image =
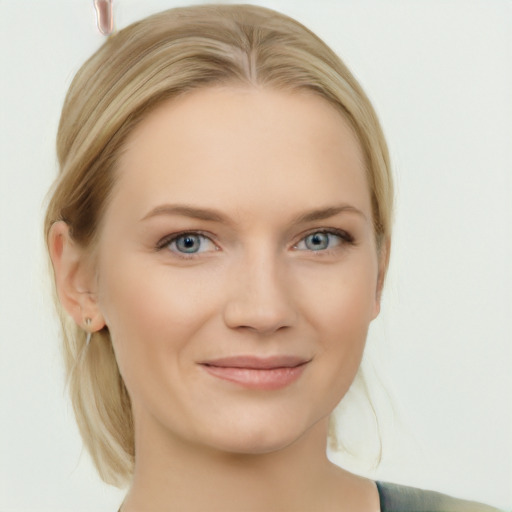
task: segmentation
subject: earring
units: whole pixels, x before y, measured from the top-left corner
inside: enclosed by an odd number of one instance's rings
[[[86,318],[85,320],[85,324],[87,328],[86,345],[87,346],[89,345],[91,338],[92,334],[90,330],[89,329],[92,322],[91,318]]]

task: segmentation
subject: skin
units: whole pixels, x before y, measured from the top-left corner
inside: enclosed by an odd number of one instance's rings
[[[55,223],[50,239],[59,295],[65,307],[81,326],[90,317],[93,331],[108,325],[122,376],[132,399],[135,425],[136,461],[134,480],[123,506],[123,512],[177,510],[269,511],[294,510],[378,511],[379,505],[375,484],[330,464],[325,454],[329,414],[347,391],[359,367],[369,324],[378,314],[386,254],[376,251],[370,199],[361,147],[347,122],[333,106],[311,93],[277,91],[254,88],[218,87],[192,92],[157,107],[131,134],[118,164],[118,177],[102,226],[93,262],[89,253],[74,244],[64,223]],[[279,389],[252,389],[211,375],[201,362],[238,355],[268,356],[291,355],[306,361],[298,379]],[[195,252],[183,253],[183,233],[192,233]]]

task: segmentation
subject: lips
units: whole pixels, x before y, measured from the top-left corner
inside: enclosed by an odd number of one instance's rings
[[[298,357],[285,355],[263,358],[251,356],[237,356],[205,361],[198,364],[209,374],[216,378],[230,382],[249,389],[274,390],[285,388],[297,380],[311,360]]]

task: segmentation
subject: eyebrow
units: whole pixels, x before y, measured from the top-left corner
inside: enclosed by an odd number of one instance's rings
[[[143,221],[157,216],[166,215],[175,215],[193,218],[200,220],[219,222],[227,223],[227,218],[214,210],[194,207],[186,205],[180,205],[164,204],[153,209],[140,220]]]
[[[362,211],[351,205],[343,204],[344,205],[335,206],[324,208],[318,209],[302,214],[295,218],[293,222],[298,224],[303,223],[327,219],[335,216],[339,214],[344,212],[348,212],[357,214],[361,216],[366,220],[366,215]]]
[[[182,205],[164,204],[153,209],[140,220],[144,221],[154,217],[165,215],[175,215],[192,218],[200,220],[224,223],[229,224],[230,222],[228,218],[219,212],[213,209],[200,208],[187,205]],[[332,206],[324,208],[315,209],[299,215],[292,220],[292,224],[297,224],[311,222],[330,218],[344,212],[354,213],[361,216],[366,220],[366,216],[362,211],[351,205],[343,204],[342,205]]]

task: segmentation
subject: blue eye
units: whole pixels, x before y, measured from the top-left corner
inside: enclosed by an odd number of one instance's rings
[[[172,252],[183,255],[194,255],[194,254],[217,250],[217,248],[213,241],[204,235],[191,232],[193,233],[183,233],[166,240],[159,244],[161,248],[166,247]]]
[[[181,252],[188,253],[186,254],[194,253],[198,252],[201,247],[201,240],[200,236],[192,234],[186,234],[188,235],[183,235],[175,239],[174,243],[177,249]]]
[[[349,236],[346,234],[322,231],[318,231],[310,234],[303,238],[295,247],[296,249],[301,250],[315,251],[316,252],[334,248],[342,244],[344,240],[348,241]]]
[[[305,246],[310,250],[326,250],[329,246],[330,238],[330,234],[326,233],[318,232],[307,236],[304,241],[305,241]]]

